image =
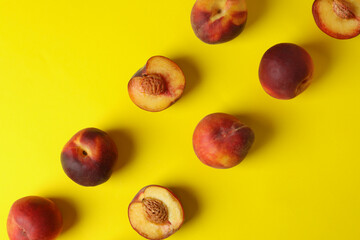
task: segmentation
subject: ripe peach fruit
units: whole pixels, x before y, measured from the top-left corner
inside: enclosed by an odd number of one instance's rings
[[[193,136],[193,146],[195,153],[200,160],[200,161],[209,166],[216,168],[230,168],[235,166],[241,162],[246,156],[254,141],[254,134],[252,130],[235,117],[231,115],[223,113],[214,113],[209,115],[208,115],[201,120],[196,127]]]
[[[67,176],[77,183],[84,186],[95,186],[105,182],[110,178],[116,160],[118,155],[117,149],[115,144],[108,134],[101,130],[94,128],[86,128],[76,133],[65,145],[61,154],[61,160],[62,166]]]
[[[182,226],[184,219],[183,207],[177,197],[168,189],[164,187],[156,185],[150,185],[141,189],[130,203],[128,210],[128,216],[132,228],[142,236],[148,239],[157,240],[166,238],[175,233]]]
[[[354,37],[360,34],[360,0],[315,0],[313,4],[312,11],[314,19],[318,27],[325,33],[330,36],[334,38],[341,39],[349,39]]]
[[[143,68],[140,69],[131,79],[128,84],[128,92],[130,97],[134,104],[135,104],[142,109],[153,112],[161,111],[167,108],[177,101],[181,96],[184,90],[185,84],[185,78],[183,73],[179,66],[171,60],[162,56],[154,56],[149,59]]]
[[[7,230],[10,240],[53,240],[60,234],[63,225],[61,212],[60,211],[53,201],[46,198],[35,196],[29,196],[17,200],[13,204],[10,210],[7,221]]]
[[[226,42],[231,40],[238,36],[241,33],[245,26],[247,18],[247,8],[245,0],[197,0],[192,9],[191,16],[191,22],[195,35],[201,40],[206,43],[213,44]]]
[[[266,51],[261,60],[259,70],[259,78],[262,86],[265,91],[274,98],[283,99],[289,99],[293,98],[305,90],[311,84],[313,73],[313,62],[311,57],[306,50],[299,46],[291,43],[281,43],[272,47]]]

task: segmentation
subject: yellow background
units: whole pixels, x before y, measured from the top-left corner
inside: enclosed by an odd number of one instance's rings
[[[143,239],[130,226],[127,215],[128,204],[140,189],[149,184],[160,184],[171,188],[182,199],[186,216],[186,223],[171,239],[319,240],[360,239],[360,171],[359,150],[360,123],[359,38],[343,41],[330,38],[318,29],[311,14],[312,1],[262,0],[248,0],[248,22],[243,32],[235,39],[225,44],[211,45],[203,43],[195,37],[190,24],[190,12],[195,0],[170,1],[166,0],[98,1],[0,0],[0,154],[0,239],[7,239],[6,220],[11,205],[15,200],[28,195],[37,195],[51,198],[59,205],[64,215],[65,227],[58,240],[94,240]],[[204,116],[214,112],[223,112],[235,115],[254,130],[257,139],[247,158],[238,166],[225,170],[213,169],[201,163],[192,150],[192,134],[196,125]],[[88,127],[96,127],[109,132],[117,143],[120,156],[115,171],[109,181],[97,187],[88,188],[77,185],[66,176],[60,164],[60,153],[64,144],[79,130]],[[313,57],[315,68],[314,82],[304,93],[289,101],[278,100],[266,95],[258,81],[258,66],[263,53],[270,47],[281,42],[292,42],[304,47]],[[177,103],[162,112],[152,113],[141,110],[132,103],[127,92],[127,84],[132,75],[153,55],[163,55],[172,59],[183,69],[187,80],[186,92]]]

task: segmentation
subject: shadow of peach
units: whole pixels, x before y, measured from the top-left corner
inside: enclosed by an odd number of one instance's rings
[[[183,97],[187,95],[189,92],[193,92],[196,87],[201,83],[201,74],[199,69],[197,65],[193,59],[189,57],[178,57],[173,59],[172,59],[181,69],[185,75],[186,83],[183,95]]]
[[[106,130],[106,131],[114,141],[116,145],[118,152],[118,158],[115,164],[114,169],[114,173],[118,171],[124,167],[131,161],[135,148],[135,146],[133,138],[131,134],[128,130],[124,129],[108,129],[110,130]]]
[[[274,127],[273,121],[268,117],[260,114],[258,113],[252,113],[250,114],[243,113],[239,114],[232,114],[236,117],[242,122],[253,130],[255,136],[255,140],[249,152],[249,155],[258,151],[262,148],[269,142],[270,142],[273,137],[275,132]]]
[[[77,223],[78,219],[78,217],[75,205],[71,200],[63,197],[49,197],[49,199],[53,201],[58,207],[59,208],[63,218],[63,228],[61,234],[65,233],[66,232],[70,229]]]
[[[169,188],[179,199],[183,207],[185,217],[184,221],[184,225],[195,218],[199,214],[200,210],[199,202],[196,196],[191,188],[184,186],[170,186]]]
[[[332,68],[333,64],[332,48],[330,44],[325,41],[319,41],[315,42],[310,42],[302,44],[301,45],[310,55],[313,61],[314,67],[313,83],[311,84],[316,84],[322,80],[326,74],[327,70]]]
[[[255,24],[264,14],[268,5],[267,0],[249,0],[251,1],[246,1],[248,11],[248,15],[247,22],[245,28],[245,30]]]

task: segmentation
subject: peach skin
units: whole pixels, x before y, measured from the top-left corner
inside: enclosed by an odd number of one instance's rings
[[[54,240],[60,233],[63,226],[63,222],[61,212],[55,203],[49,199],[37,196],[29,196],[17,200],[13,204],[10,210],[7,221],[7,231],[10,240]]]
[[[99,129],[93,128],[86,128],[76,133],[65,145],[61,154],[61,161],[63,169],[69,178],[78,184],[84,186],[95,186],[105,182],[109,179],[112,173],[115,162],[118,156],[117,148],[114,142],[107,133]]]
[[[272,47],[266,51],[261,60],[259,68],[259,78],[262,86],[266,93],[275,98],[280,99],[290,99],[295,97],[304,91],[311,84],[313,77],[313,72],[314,68],[312,59],[305,49],[297,45],[290,43],[281,43]]]
[[[244,159],[251,147],[254,141],[254,134],[252,130],[235,117],[231,115],[223,113],[215,113],[208,115],[201,120],[196,127],[193,136],[193,146],[195,153],[200,160],[200,161],[209,166],[222,169],[236,166]]]
[[[231,40],[238,36],[244,29],[247,19],[247,8],[245,0],[197,0],[192,9],[191,16],[191,25],[196,36],[205,43],[212,44],[223,43]]]

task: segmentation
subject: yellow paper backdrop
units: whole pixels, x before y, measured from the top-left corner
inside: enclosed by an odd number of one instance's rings
[[[318,29],[311,14],[312,1],[260,0],[247,0],[249,13],[247,25],[239,37],[225,44],[209,45],[198,40],[191,29],[190,16],[193,0],[171,1],[167,0],[99,1],[0,0],[0,204],[0,239],[7,239],[6,220],[11,204],[19,198],[30,195],[37,195],[51,198],[58,204],[64,215],[65,225],[59,240],[98,240],[143,239],[130,226],[127,215],[128,204],[141,188],[149,184],[160,184],[171,188],[183,202],[186,218],[185,224],[171,239],[321,240],[360,240],[360,166],[359,155],[360,115],[359,111],[360,95],[359,67],[360,37],[344,41],[332,39]],[[213,169],[201,163],[192,150],[192,134],[196,125],[204,116],[214,112],[223,112],[235,115],[255,130],[256,141],[247,158],[238,166],[225,170]],[[120,155],[115,171],[107,183],[92,188],[81,187],[70,180],[63,171],[60,162],[60,153],[64,145],[73,134],[84,127],[96,127],[109,132],[117,143]],[[296,98],[288,101],[274,99],[264,92],[258,80],[258,66],[263,53],[270,47],[281,42],[292,42],[304,47],[313,57],[315,68],[314,82],[307,90]],[[163,55],[172,59],[183,69],[187,80],[186,92],[177,103],[162,112],[152,113],[141,110],[132,103],[127,92],[127,84],[132,75],[153,55]]]

